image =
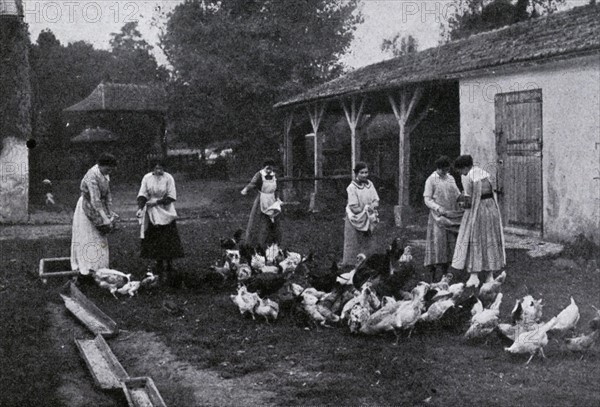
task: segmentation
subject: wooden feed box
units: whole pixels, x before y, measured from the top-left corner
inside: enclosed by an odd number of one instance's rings
[[[129,376],[113,353],[104,339],[101,335],[97,335],[93,340],[76,339],[75,342],[97,386],[104,390],[121,389],[123,380],[129,378]]]
[[[77,270],[73,271],[71,268],[70,257],[61,257],[59,258],[49,258],[41,259],[39,265],[39,276],[42,280],[43,283],[47,283],[47,279],[50,277],[66,277],[75,276],[79,274]]]
[[[105,337],[109,337],[116,336],[119,331],[116,323],[104,313],[91,301],[71,282],[68,294],[60,294],[64,301],[66,308],[88,328],[92,332],[96,335],[101,335]]]
[[[154,383],[150,377],[136,377],[134,378],[124,379],[122,387],[130,407],[166,407],[166,405]]]

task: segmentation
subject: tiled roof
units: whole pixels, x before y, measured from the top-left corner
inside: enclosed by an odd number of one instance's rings
[[[120,138],[115,134],[107,129],[97,127],[95,128],[87,128],[75,137],[71,139],[71,142],[76,143],[108,142],[116,141]]]
[[[90,95],[80,102],[65,109],[66,112],[107,111],[126,111],[149,112],[162,112],[166,111],[166,93],[164,87],[157,85],[123,84],[113,83],[107,83],[101,82]]]
[[[286,100],[276,104],[275,109],[308,102],[351,94],[373,92],[402,86],[411,83],[439,80],[459,79],[482,69],[490,69],[509,64],[527,64],[572,56],[600,53],[600,5],[588,5],[530,20],[492,31],[477,34],[470,37],[416,53],[388,60],[361,68]]]

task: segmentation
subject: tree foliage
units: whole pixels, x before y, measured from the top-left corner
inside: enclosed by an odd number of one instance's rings
[[[447,25],[442,25],[443,31],[442,37],[446,40],[450,41],[464,38],[477,33],[491,30],[554,12],[561,6],[565,4],[565,0],[454,0],[454,7],[449,8],[457,11],[449,17]]]
[[[418,48],[418,41],[411,35],[402,38],[399,32],[392,37],[383,40],[380,47],[383,52],[390,54],[394,57],[397,57],[411,53],[417,52]]]
[[[358,0],[290,0],[286,1],[264,0],[188,0],[175,8],[170,15],[161,37],[161,46],[174,69],[174,79],[171,90],[174,131],[192,143],[202,145],[214,140],[233,138],[260,140],[278,133],[281,125],[271,107],[277,100],[338,76],[343,69],[338,59],[349,47],[357,23],[361,22],[361,16],[356,11]]]

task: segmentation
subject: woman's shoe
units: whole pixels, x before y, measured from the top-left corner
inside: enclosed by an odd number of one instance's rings
[[[470,273],[470,276],[466,284],[466,287],[478,287],[480,283],[479,276],[478,278],[478,273]]]

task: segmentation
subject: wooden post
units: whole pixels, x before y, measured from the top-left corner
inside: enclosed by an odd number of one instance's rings
[[[349,107],[347,101],[343,100],[340,101],[349,125],[351,133],[351,168],[355,168],[356,162],[360,160],[360,140],[357,136],[356,128],[361,119],[365,98],[361,99],[360,105],[357,111],[356,100],[356,96],[351,96],[350,105]]]
[[[293,112],[289,112],[285,119],[284,126],[284,173],[286,177],[293,177],[293,141],[290,134],[291,129],[293,121],[293,117],[294,113]]]
[[[293,177],[293,141],[290,134],[293,121],[293,111],[290,111],[287,115],[284,122],[284,175],[287,177]],[[294,190],[292,183],[285,183],[283,190],[283,197],[284,201],[289,202],[293,200]]]
[[[312,107],[312,111],[308,106],[307,109],[314,135],[314,177],[317,178],[322,177],[323,152],[322,151],[322,137],[319,136],[318,130],[325,108],[325,104],[320,104],[317,102]],[[320,181],[314,180],[314,189],[311,197],[309,210],[315,212],[317,211],[317,197],[319,182]]]
[[[398,102],[391,93],[387,96],[399,126],[399,140],[398,144],[399,162],[398,185],[398,205],[395,209],[395,220],[396,226],[404,226],[406,222],[403,219],[402,210],[408,207],[408,194],[410,167],[410,130],[414,129],[415,125],[407,126],[407,123],[413,114],[416,107],[422,95],[423,88],[419,87],[411,94],[407,88],[400,89]]]

